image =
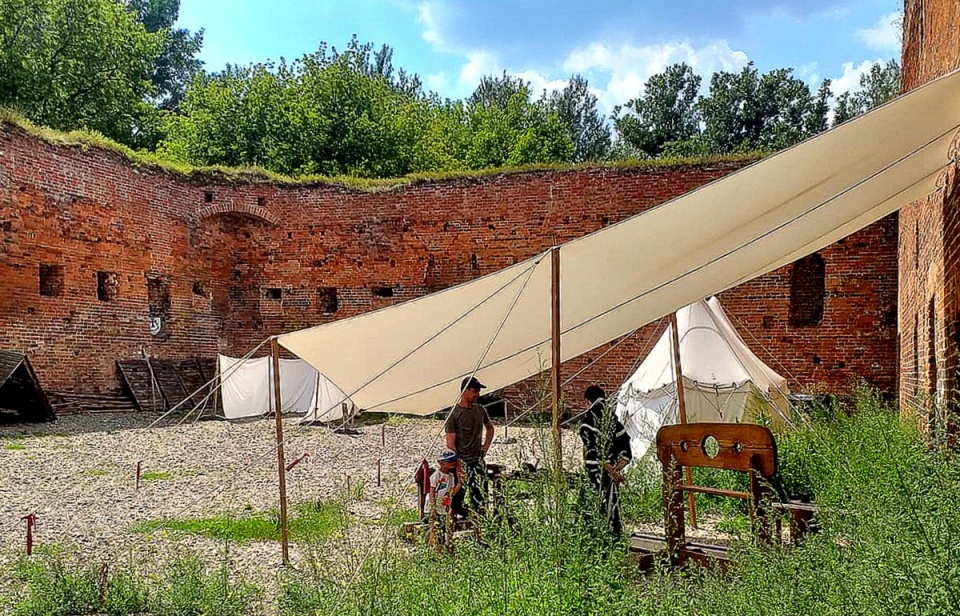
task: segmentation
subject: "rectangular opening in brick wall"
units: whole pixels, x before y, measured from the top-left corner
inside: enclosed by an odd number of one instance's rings
[[[281,288],[264,288],[264,298],[272,300],[281,300],[283,294]]]
[[[258,196],[260,197],[257,197],[257,205],[261,207],[265,206],[266,204],[266,198],[262,196]]]
[[[117,298],[119,283],[119,278],[117,272],[97,271],[97,297],[99,301],[113,301]]]
[[[169,314],[171,306],[168,282],[163,277],[149,276],[147,282],[149,312],[151,316],[165,316]]]
[[[213,200],[213,193],[208,191],[204,193],[204,201],[207,203],[211,203]]]
[[[373,287],[372,292],[375,297],[386,298],[390,298],[394,296],[394,291],[393,287],[385,286],[379,287]]]
[[[321,313],[329,314],[337,312],[339,307],[338,298],[338,292],[336,287],[324,287],[317,290],[318,298],[318,308]]]
[[[791,287],[789,311],[789,325],[794,326],[816,326],[822,321],[824,309],[825,289],[825,261],[819,253],[814,253],[793,263],[791,279]]]
[[[192,294],[202,297],[207,297],[207,292],[205,287],[203,283],[199,281],[194,281],[192,285]]]
[[[61,265],[40,264],[39,269],[39,292],[41,296],[54,297],[58,297],[62,295],[63,289],[65,268]]]

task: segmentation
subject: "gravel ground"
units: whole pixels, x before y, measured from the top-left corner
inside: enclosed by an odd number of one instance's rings
[[[132,554],[168,554],[183,547],[215,561],[224,548],[218,542],[195,536],[132,533],[131,525],[148,520],[242,513],[247,510],[263,511],[278,507],[277,459],[275,453],[275,423],[271,418],[240,422],[212,421],[150,428],[157,415],[140,414],[67,415],[50,424],[0,426],[0,558],[8,560],[24,552],[26,525],[20,518],[29,512],[37,513],[34,545],[66,544],[76,546],[85,560],[122,562]],[[386,498],[413,509],[416,499],[411,476],[422,456],[434,457],[441,445],[441,421],[433,419],[406,419],[362,427],[360,436],[336,434],[324,426],[298,426],[296,417],[284,420],[286,462],[310,454],[286,475],[289,503],[332,499],[344,494],[348,484],[362,484],[362,498],[351,502],[350,510],[355,518],[374,520],[381,514]],[[235,569],[249,579],[268,584],[281,564],[279,544],[268,542],[251,542],[230,549]],[[515,444],[495,444],[487,460],[513,469],[522,461],[533,462],[543,449],[535,429],[510,427]],[[579,439],[569,431],[563,439],[569,463],[579,465]],[[357,526],[350,540],[372,541],[381,527],[373,524]],[[138,461],[145,476],[158,473],[161,478],[141,481],[140,489],[135,488]],[[377,459],[381,459],[381,486],[377,485]],[[294,544],[290,554],[295,565],[300,555]]]

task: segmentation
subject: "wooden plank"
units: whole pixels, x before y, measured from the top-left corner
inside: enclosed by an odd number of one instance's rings
[[[728,490],[695,485],[689,485],[683,484],[675,487],[675,489],[685,492],[694,493],[699,493],[715,495],[748,500],[753,497],[751,493],[747,492]]]
[[[165,410],[165,401],[161,391],[157,388],[147,361],[140,359],[133,360],[117,360],[117,364],[126,386],[131,393],[138,408],[145,412],[159,412]]]
[[[212,406],[213,398],[206,395],[210,392],[208,380],[201,369],[199,360],[192,358],[178,361],[178,368],[180,379],[189,397],[191,409],[200,406]]]
[[[680,566],[691,560],[705,566],[718,565],[724,568],[729,560],[729,548],[725,546],[698,542],[687,542],[677,548],[674,558],[670,559],[667,550],[667,542],[664,537],[645,533],[634,533],[630,538],[630,551],[639,561],[639,566],[643,569],[651,569],[658,560]]]
[[[216,375],[216,368],[217,362],[216,358],[200,358],[196,360],[205,382],[211,381]]]
[[[662,427],[657,433],[657,446],[658,456],[662,465],[669,465],[672,459],[682,467],[710,467],[747,472],[757,469],[767,480],[776,472],[776,448],[772,434],[768,428],[754,424],[693,423],[682,425],[670,425]],[[708,452],[706,444],[711,436],[715,439],[716,452]]]
[[[177,407],[181,411],[189,411],[193,405],[182,404],[190,395],[182,383],[179,372],[179,360],[161,359],[152,359],[151,363],[155,378],[166,402],[168,410]]]

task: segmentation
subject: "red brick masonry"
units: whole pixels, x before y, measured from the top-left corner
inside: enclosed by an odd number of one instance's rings
[[[488,273],[563,242],[609,225],[741,168],[747,163],[737,162],[519,172],[416,182],[370,193],[332,184],[288,185],[198,175],[189,177],[138,166],[112,151],[50,144],[7,125],[0,135],[0,347],[27,351],[46,389],[93,393],[119,387],[117,358],[211,356],[218,352],[242,354],[271,334],[298,329],[401,302]],[[853,377],[861,377],[889,392],[896,388],[897,217],[892,216],[820,252],[822,286],[817,290],[817,262],[784,268],[724,293],[721,300],[755,352],[800,388],[840,389]],[[614,386],[627,374],[656,332],[652,326],[597,362],[602,349],[570,362],[564,372],[594,363],[570,392],[577,403],[586,379]]]

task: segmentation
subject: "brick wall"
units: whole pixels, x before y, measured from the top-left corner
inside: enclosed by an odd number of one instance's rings
[[[184,176],[136,166],[112,151],[48,144],[10,126],[0,129],[0,347],[27,350],[47,389],[91,392],[120,387],[114,360],[150,354],[155,357],[211,356],[218,352],[243,354],[270,335],[343,318],[410,299],[494,271],[563,242],[609,225],[743,167],[744,162],[520,172],[419,182],[369,193],[331,184],[296,185],[228,179],[214,174]],[[801,388],[839,389],[857,375],[890,392],[895,388],[896,217],[890,217],[822,251],[822,289],[810,291],[791,265],[722,294],[723,302],[755,352]],[[585,369],[568,394],[578,402],[585,382],[594,381],[615,387],[649,348],[660,326],[652,324],[611,350],[609,346],[568,362],[564,374]],[[821,301],[820,317],[812,322],[791,322],[791,286],[797,302]]]
[[[957,169],[955,163],[943,170],[939,178],[937,192],[922,201],[911,204],[901,210],[900,220],[899,265],[900,399],[904,410],[919,410],[931,422],[943,421],[957,414],[957,389],[958,346],[960,342],[960,193],[957,180]],[[903,66],[903,87],[905,91],[919,86],[960,66],[960,4],[947,0],[906,0],[904,12]],[[948,414],[927,412],[934,408],[949,410]],[[953,157],[956,161],[956,138]]]

